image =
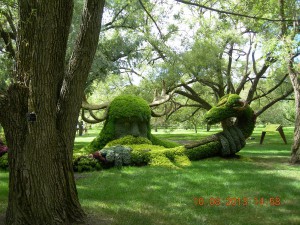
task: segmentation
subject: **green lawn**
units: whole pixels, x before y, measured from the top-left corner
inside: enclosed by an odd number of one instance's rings
[[[248,140],[245,148],[239,153],[240,157],[231,159],[213,158],[195,162],[189,167],[174,169],[154,167],[126,167],[121,170],[113,169],[97,172],[77,174],[77,185],[80,201],[87,213],[95,215],[107,224],[124,225],[154,225],[158,224],[173,225],[177,224],[189,225],[193,224],[222,225],[238,225],[243,224],[247,225],[270,224],[300,224],[300,167],[288,165],[293,128],[284,128],[289,144],[285,146],[278,133],[267,134],[263,145],[259,145],[261,129],[256,129],[253,135],[254,139]],[[166,134],[159,132],[156,136],[170,140],[193,141],[217,131],[194,133],[187,131],[180,131],[173,134]],[[7,202],[8,173],[0,171],[0,213],[4,213]],[[90,131],[89,135],[82,137],[77,137],[75,148],[80,148],[97,133]]]

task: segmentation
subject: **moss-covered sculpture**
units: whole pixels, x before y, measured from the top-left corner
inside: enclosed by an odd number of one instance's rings
[[[221,98],[218,104],[210,109],[205,115],[204,120],[210,125],[222,122],[223,131],[208,137],[196,144],[189,146],[185,146],[187,150],[186,151],[187,156],[192,160],[197,160],[208,157],[219,156],[229,156],[233,155],[241,150],[245,145],[245,141],[252,133],[254,129],[256,120],[256,116],[254,112],[250,106],[245,101],[241,100],[240,96],[235,94],[230,94]],[[236,118],[234,123],[227,121],[231,118]]]
[[[119,166],[123,164],[129,165],[161,165],[173,167],[190,165],[190,160],[198,160],[209,157],[220,156],[229,156],[233,155],[242,149],[245,145],[245,141],[252,133],[255,123],[255,115],[251,107],[236,94],[231,94],[223,97],[216,106],[207,112],[204,119],[209,124],[222,123],[223,131],[208,137],[192,145],[179,146],[178,144],[164,141],[157,138],[151,134],[150,125],[151,110],[146,101],[136,96],[124,95],[118,97],[113,100],[108,110],[108,117],[100,134],[88,147],[90,151],[100,150],[99,154],[112,164],[113,160],[115,165]],[[227,123],[232,116],[236,118],[235,122]],[[128,149],[121,155],[122,148]]]
[[[160,145],[168,147],[174,147],[178,146],[178,144],[160,140],[154,137],[151,133],[150,122],[151,114],[151,110],[147,102],[143,99],[139,97],[130,95],[122,95],[115,98],[111,103],[108,109],[108,116],[100,133],[98,137],[94,139],[88,147],[90,151],[102,149],[109,142],[123,137],[128,135],[132,135],[134,137],[142,137],[146,138],[151,141],[155,145]]]

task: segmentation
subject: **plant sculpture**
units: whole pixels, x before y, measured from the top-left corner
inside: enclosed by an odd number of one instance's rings
[[[254,112],[251,107],[236,94],[229,94],[220,99],[219,103],[215,106],[210,109],[205,115],[204,119],[209,125],[215,124],[221,122],[223,128],[222,132],[210,136],[196,144],[191,145],[186,147],[186,153],[188,157],[192,160],[196,160],[207,157],[220,156],[225,156],[223,157],[234,155],[242,149],[245,145],[245,141],[252,133],[255,126],[256,116]],[[233,123],[232,118],[236,119]]]
[[[106,114],[106,120],[103,128],[98,137],[93,140],[87,148],[91,152],[98,150],[97,156],[101,164],[117,165],[118,167],[123,164],[128,165],[165,165],[173,167],[180,166],[189,165],[189,160],[198,160],[209,157],[220,156],[225,157],[234,155],[242,149],[245,145],[245,140],[251,135],[255,125],[255,114],[251,107],[236,94],[230,94],[221,98],[218,104],[210,109],[206,114],[204,120],[209,124],[222,123],[223,131],[208,137],[194,144],[182,146],[176,143],[167,142],[159,139],[152,135],[150,128],[151,109],[147,102],[141,98],[134,96],[126,95],[122,95],[114,99],[109,106]]]

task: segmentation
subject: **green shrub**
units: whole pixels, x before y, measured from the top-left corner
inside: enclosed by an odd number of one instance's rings
[[[6,143],[6,139],[4,133],[0,133],[0,138],[5,145]]]
[[[105,148],[100,151],[101,155],[105,156],[106,160],[109,162],[114,163],[114,166],[119,168],[123,166],[121,165],[129,165],[131,162],[131,153],[132,149],[128,147],[119,145],[118,146],[114,146],[106,148]]]
[[[5,154],[1,157],[0,158],[0,169],[8,170],[8,154],[7,153]]]
[[[73,167],[74,171],[76,172],[93,171],[97,170],[101,170],[102,168],[101,164],[96,159],[85,156],[83,156],[74,160]]]
[[[154,153],[151,154],[151,159],[149,163],[150,166],[162,166],[172,168],[177,168],[177,166],[173,163],[172,162],[169,158],[165,157],[167,156],[163,154],[163,152],[160,153],[158,152]]]
[[[132,149],[131,155],[132,157],[132,165],[141,166],[149,164],[151,156],[151,152],[155,146],[154,146],[150,144],[140,144],[138,145],[129,145]]]
[[[152,166],[165,166],[170,167],[185,166],[190,165],[190,161],[186,155],[184,153],[184,147],[182,146],[174,148],[166,148],[162,146],[142,144],[140,145],[131,145],[129,146],[133,149],[131,154],[132,158],[132,164],[135,165],[146,165],[148,164]]]
[[[177,166],[184,167],[189,166],[191,165],[191,161],[189,159],[186,155],[175,155],[174,160],[173,160],[175,165]]]

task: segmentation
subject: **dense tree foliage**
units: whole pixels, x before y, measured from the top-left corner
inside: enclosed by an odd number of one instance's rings
[[[41,148],[53,153],[70,162],[70,158],[78,114],[83,95],[89,96],[94,93],[96,97],[89,99],[98,104],[111,99],[122,92],[141,96],[149,102],[153,99],[154,90],[163,89],[164,94],[172,97],[166,106],[159,106],[156,110],[165,110],[167,119],[180,123],[187,120],[196,128],[203,111],[209,110],[224,94],[233,93],[241,95],[255,109],[258,116],[272,112],[280,100],[295,100],[295,136],[292,148],[292,163],[300,162],[300,109],[299,24],[300,6],[297,0],[258,0],[207,1],[175,0],[171,1],[151,0],[107,0],[100,35],[96,28],[91,31],[83,30],[89,26],[81,21],[89,17],[81,16],[81,11],[89,7],[81,1],[70,1],[60,1],[62,5],[57,6],[51,1],[43,4],[37,1],[23,1],[5,0],[0,2],[0,122],[3,126],[11,149],[11,182],[22,183],[16,190],[11,190],[7,224],[21,224],[22,215],[15,206],[21,202],[13,193],[27,188],[27,181],[35,176],[26,172],[20,174],[19,165],[27,165],[26,156],[34,151],[41,152],[35,156],[37,161],[43,158]],[[75,189],[72,174],[57,176],[66,180],[70,179],[70,189],[78,210],[75,215],[84,216],[74,195]],[[28,111],[38,114],[37,127],[25,120]],[[66,214],[55,217],[60,221],[72,220],[67,209],[60,210]],[[288,111],[293,101],[288,101],[286,109],[282,113],[288,120],[294,120]],[[86,1],[97,5],[98,13],[102,15],[101,11],[104,1]],[[99,19],[91,10],[95,24],[100,28]],[[46,208],[38,219],[49,217]],[[87,32],[95,36],[84,43]],[[65,15],[57,14],[51,7],[57,7]],[[43,137],[32,147],[37,134]],[[60,160],[52,159],[58,163],[53,171],[58,171]],[[268,116],[262,116],[260,121],[267,122]],[[64,164],[63,168],[67,170],[72,166]],[[161,124],[162,120],[158,118],[155,124]],[[44,142],[48,144],[46,148],[40,143]],[[47,124],[48,129],[43,129],[43,124]],[[95,61],[91,62],[95,51]],[[31,204],[35,207],[39,208],[39,204]],[[69,14],[74,11],[74,15]]]

